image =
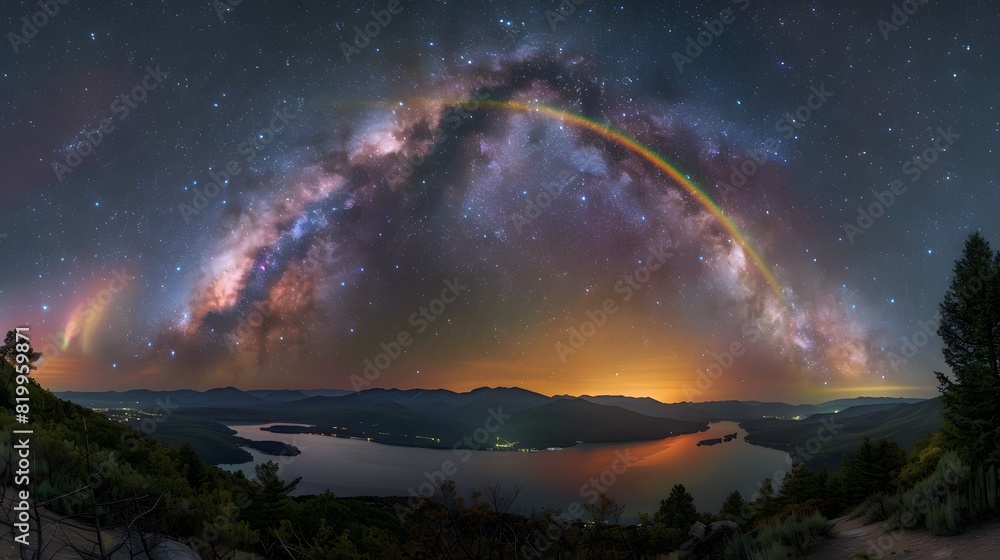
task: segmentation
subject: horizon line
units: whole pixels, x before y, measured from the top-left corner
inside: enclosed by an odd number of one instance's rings
[[[849,397],[834,398],[819,402],[806,402],[792,403],[781,400],[738,399],[734,398],[699,401],[685,401],[665,402],[650,396],[638,396],[619,394],[589,394],[573,395],[566,393],[549,395],[536,391],[519,387],[503,386],[482,386],[466,391],[456,391],[442,387],[436,388],[418,388],[404,389],[396,387],[371,387],[360,391],[348,389],[326,388],[296,389],[282,388],[274,389],[268,388],[242,389],[230,385],[222,387],[215,387],[201,390],[188,388],[170,389],[160,389],[138,388],[119,390],[51,390],[52,394],[63,393],[124,393],[134,391],[147,391],[157,393],[184,391],[192,391],[200,393],[222,389],[231,389],[246,393],[253,391],[268,391],[272,392],[283,391],[301,392],[310,391],[345,391],[343,396],[375,390],[413,392],[436,391],[446,391],[459,395],[466,394],[485,389],[489,390],[512,389],[528,392],[549,398],[589,398],[612,397],[636,399],[649,399],[665,405],[712,403],[722,402],[761,403],[777,403],[795,406],[818,405],[839,400],[868,399],[905,399],[926,401],[941,397],[907,397],[892,395],[883,395],[879,396],[865,394]],[[906,387],[916,390],[925,388],[918,386]],[[306,395],[307,399],[316,396]]]

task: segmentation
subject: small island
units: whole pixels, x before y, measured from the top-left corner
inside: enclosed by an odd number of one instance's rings
[[[709,446],[731,441],[738,438],[738,433],[731,433],[719,438],[712,438],[699,441],[696,445],[699,446]]]

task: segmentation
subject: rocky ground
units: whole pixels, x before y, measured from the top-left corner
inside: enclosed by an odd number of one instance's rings
[[[63,518],[42,507],[41,514],[43,518],[45,543],[42,560],[79,560],[81,555],[73,551],[73,547],[86,550],[95,548],[95,533],[93,527],[68,519]],[[0,560],[20,560],[22,556],[21,545],[14,542],[14,533],[10,516],[14,506],[8,497],[13,493],[8,491],[4,500],[0,500]],[[184,544],[167,540],[155,549],[152,560],[200,560],[198,555]],[[115,531],[106,531],[101,533],[108,547],[114,547],[117,543]],[[129,560],[129,555],[125,549],[121,549],[109,560]],[[30,535],[30,542],[37,545],[38,540],[36,534],[33,530]],[[144,554],[134,558],[146,558]]]
[[[941,537],[932,535],[926,530],[911,529],[887,533],[883,531],[880,524],[864,525],[861,519],[835,519],[837,537],[824,541],[809,559],[814,560],[843,560],[865,557],[852,555],[859,552],[866,552],[870,554],[869,558],[898,558],[908,560],[953,559],[957,560],[976,559],[1000,559],[1000,519],[969,526],[963,534],[952,537]]]

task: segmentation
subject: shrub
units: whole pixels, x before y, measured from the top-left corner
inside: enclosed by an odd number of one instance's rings
[[[771,560],[791,558],[793,557],[793,549],[790,548],[780,543],[775,542],[761,549],[750,554],[747,560]]]
[[[971,476],[968,489],[968,494],[970,513],[972,517],[979,518],[988,513],[996,513],[998,500],[997,475],[996,466],[985,467],[979,466]]]
[[[791,518],[804,518],[820,512],[817,506],[818,500],[810,500],[804,503],[794,503],[784,506],[778,515],[773,518],[773,522],[779,522]]]
[[[899,485],[902,490],[909,490],[917,483],[933,474],[936,466],[945,452],[943,446],[941,432],[926,435],[916,442],[908,460],[899,475]]]
[[[932,534],[940,536],[952,536],[960,534],[963,529],[962,525],[964,518],[962,512],[967,509],[967,502],[962,495],[951,494],[947,496],[943,501],[932,504],[926,515],[925,524]]]
[[[946,524],[944,509],[950,495],[959,493],[968,480],[968,469],[953,451],[943,455],[931,476],[920,481],[908,492],[904,495],[900,515],[890,517],[887,529],[903,527],[925,526],[930,528],[933,523],[936,528]],[[928,522],[928,518],[933,514],[932,523]]]
[[[898,510],[887,517],[886,530],[919,526],[927,527],[934,535],[956,535],[962,532],[964,524],[996,512],[999,501],[997,472],[995,467],[978,467],[974,471],[962,462],[954,452],[946,452],[941,458],[932,474],[914,485],[913,489],[905,494]]]
[[[756,541],[754,537],[749,534],[741,533],[736,533],[726,544],[723,551],[723,557],[727,560],[742,560],[748,557],[751,550],[754,550],[756,546]]]
[[[862,518],[866,524],[885,521],[889,519],[899,512],[903,504],[903,498],[898,495],[892,495],[879,494],[868,497],[851,515],[852,518]]]
[[[774,525],[765,526],[758,529],[756,535],[743,534],[735,536],[724,549],[724,557],[728,560],[749,560],[800,557],[804,557],[817,545],[821,538],[833,536],[832,524],[818,513],[806,516],[796,516]]]

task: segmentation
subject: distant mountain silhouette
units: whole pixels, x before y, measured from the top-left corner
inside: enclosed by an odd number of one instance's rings
[[[283,389],[281,390],[251,390],[245,392],[251,395],[267,402],[286,402],[303,399],[312,396],[300,391]]]
[[[451,447],[485,426],[497,426],[496,417],[504,417],[503,425],[490,432],[490,439],[483,447],[494,446],[498,437],[526,448],[574,445],[576,441],[605,442],[661,438],[704,430],[710,422],[737,421],[749,432],[748,442],[793,451],[809,442],[826,421],[842,427],[809,460],[814,463],[832,463],[864,437],[891,437],[905,446],[940,425],[940,400],[861,397],[800,406],[777,402],[731,401],[664,403],[648,397],[543,395],[520,388],[484,387],[461,393],[443,389],[370,389],[358,392],[335,390],[241,390],[227,386],[202,392],[189,390],[165,391],[138,390],[121,392],[62,392],[60,397],[88,407],[153,409],[161,403],[169,403],[173,414],[194,420],[303,424],[310,428],[282,428],[291,431],[307,431],[366,438],[385,443],[429,447]],[[170,422],[162,424],[161,437],[172,438]]]
[[[499,435],[505,439],[519,442],[522,446],[539,448],[552,446],[565,447],[573,445],[576,441],[595,442],[605,442],[648,439],[659,439],[676,435],[701,431],[708,427],[704,423],[647,416],[616,406],[608,406],[594,403],[584,399],[565,398],[525,410],[509,419],[499,431]]]
[[[765,417],[784,417],[791,418],[797,416],[805,417],[816,414],[835,412],[853,406],[867,404],[889,404],[894,405],[919,402],[923,399],[857,397],[853,399],[842,399],[814,405],[810,404],[791,405],[779,402],[737,401],[716,401],[692,403],[686,402],[668,404],[649,398],[638,398],[619,396],[582,396],[581,398],[600,404],[618,406],[646,415],[708,422],[724,420],[740,421]]]
[[[843,455],[857,449],[865,436],[874,440],[882,438],[894,440],[905,448],[910,448],[921,436],[938,431],[942,421],[940,397],[910,404],[871,404],[848,408],[837,413],[818,414],[799,421],[793,421],[768,418],[744,421],[740,425],[748,431],[747,441],[794,452],[813,466],[835,466]]]

